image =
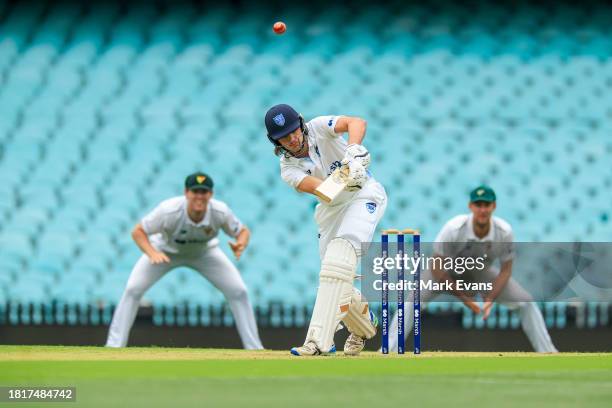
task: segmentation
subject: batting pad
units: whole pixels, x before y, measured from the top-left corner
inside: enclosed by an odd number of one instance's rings
[[[371,339],[376,333],[376,328],[370,319],[369,306],[367,302],[362,299],[361,291],[354,287],[351,302],[347,315],[344,317],[343,321],[349,332],[365,339]]]
[[[356,251],[349,241],[341,238],[335,238],[328,245],[321,266],[319,286],[311,320],[307,335],[306,342],[314,342],[322,353],[330,350],[333,344],[333,337],[339,323],[347,314],[349,310],[353,293],[353,283],[355,276],[357,261]]]

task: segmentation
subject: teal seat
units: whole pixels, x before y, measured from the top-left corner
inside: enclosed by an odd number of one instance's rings
[[[196,55],[208,58],[214,55],[216,51],[222,48],[221,44],[223,43],[220,33],[215,31],[210,31],[209,27],[197,27],[189,29],[189,36],[193,39],[193,43],[188,48],[188,54],[192,56]]]
[[[72,234],[76,235],[81,233],[85,222],[82,217],[79,216],[71,211],[67,211],[59,211],[55,213],[53,219],[49,223],[45,224],[44,231],[56,234],[64,234],[68,235]]]
[[[48,78],[48,83],[45,88],[45,91],[51,95],[54,94],[62,97],[66,97],[80,88],[81,78],[77,69],[72,67],[68,67],[65,65],[59,65],[50,70]]]
[[[138,177],[142,179],[152,174],[154,167],[162,161],[163,157],[163,153],[158,150],[150,149],[149,154],[145,154],[141,151],[133,152],[132,160],[126,163],[122,166],[118,166],[119,168],[116,175],[120,180],[124,177]]]
[[[90,231],[88,235],[81,235],[81,239],[78,244],[79,247],[78,252],[78,258],[82,263],[86,259],[94,259],[98,260],[101,266],[106,265],[117,256],[117,250],[112,244],[109,235],[94,235],[94,231]]]
[[[9,234],[5,232],[0,236],[0,240],[3,256],[9,259],[24,261],[32,254],[33,250],[32,244],[30,238],[26,234],[13,231]]]
[[[254,232],[251,245],[238,265],[250,288],[253,301],[272,315],[270,324],[280,327],[289,323],[281,313],[312,302],[320,261],[313,219],[314,199],[296,193],[280,179],[278,161],[272,155],[262,122],[266,109],[277,103],[291,103],[308,119],[321,114],[358,115],[368,120],[367,146],[373,157],[371,171],[387,190],[389,200],[382,226],[405,225],[421,228],[424,235],[433,237],[449,217],[466,212],[467,192],[481,181],[493,185],[499,196],[498,214],[513,224],[516,240],[562,241],[575,239],[609,242],[610,151],[610,39],[604,34],[609,14],[586,9],[578,37],[571,35],[577,19],[572,7],[553,5],[545,17],[532,5],[518,11],[495,7],[477,10],[466,27],[459,4],[434,13],[422,4],[392,13],[383,7],[366,7],[357,15],[335,4],[310,17],[307,26],[300,8],[289,7],[280,18],[289,25],[285,36],[274,35],[258,4],[244,4],[240,15],[225,5],[203,11],[196,7],[155,8],[142,4],[99,4],[84,14],[79,7],[14,4],[3,10],[0,70],[3,79],[0,95],[0,242],[4,256],[0,263],[0,296],[24,274],[24,282],[40,282],[74,305],[98,300],[104,305],[96,321],[107,324],[133,265],[141,254],[130,237],[131,227],[160,201],[183,194],[184,176],[199,169],[210,173],[216,181],[216,197],[225,201]],[[179,272],[160,287],[154,317],[156,324],[230,324],[233,320],[212,321],[224,304],[222,296],[198,275]],[[466,312],[463,324],[472,328],[517,328],[518,314],[500,307],[487,323]],[[566,310],[554,303],[545,309],[548,325],[563,327]],[[41,308],[35,316],[9,310],[10,322],[48,320]],[[78,306],[56,318],[67,325],[81,322]],[[584,326],[591,327],[596,312],[586,311]],[[508,23],[494,28],[491,22],[503,20]],[[227,250],[227,237],[222,237],[221,248]],[[63,278],[56,288],[49,279]],[[176,316],[168,306],[181,306]],[[350,22],[338,29],[337,20]],[[33,245],[38,237],[45,245]],[[94,271],[82,277],[78,271]]]
[[[4,68],[18,53],[18,48],[16,42],[11,38],[5,38],[0,44],[0,67]]]
[[[49,299],[45,291],[41,286],[37,286],[35,282],[28,282],[24,280],[13,286],[7,295],[9,308],[8,309],[8,321],[12,324],[41,324],[43,321],[43,309],[49,306]],[[19,308],[19,305],[29,305],[29,308]],[[32,289],[29,285],[35,286]]]
[[[128,212],[132,210],[136,210],[140,208],[140,198],[135,188],[128,186],[118,186],[103,190],[102,195],[103,202],[106,208],[113,208],[116,210],[123,210],[124,212]]]
[[[19,198],[22,203],[21,209],[43,209],[50,213],[52,211],[57,209],[59,202],[57,191],[51,183],[40,186],[30,182],[19,191]],[[45,182],[42,179],[41,182]]]
[[[45,287],[41,285],[38,278],[32,274],[28,274],[21,277],[15,285],[9,288],[7,297],[10,303],[11,302],[26,304],[32,303],[33,304],[42,304],[50,301]]]
[[[201,85],[201,81],[198,70],[204,68],[188,66],[175,66],[166,72],[166,77],[168,80],[168,84],[161,97],[162,98],[170,98],[176,100],[178,103],[182,99],[190,96],[197,92]],[[180,102],[176,107],[172,108],[178,111],[180,106]]]
[[[104,275],[104,279],[97,284],[91,287],[91,297],[94,302],[98,302],[105,307],[109,307],[112,305],[116,305],[119,301],[126,282],[125,279],[121,280],[115,276],[109,275]],[[110,316],[108,316],[108,323],[110,323]]]
[[[90,324],[90,316],[87,312],[91,297],[88,285],[84,282],[64,279],[60,285],[51,291],[51,297],[55,300],[59,323],[71,325],[86,324]]]
[[[175,59],[174,62],[176,68],[181,67],[187,68],[188,67],[197,70],[204,67],[208,60],[214,53],[212,45],[208,42],[201,42],[194,41],[185,45]]]
[[[78,244],[75,240],[73,236],[66,234],[44,232],[37,240],[37,248],[36,253],[39,258],[46,259],[51,259],[64,263],[71,259],[74,255]]]
[[[6,183],[4,179],[0,179],[0,201],[5,202],[11,203],[13,205],[16,198],[16,191],[15,186],[11,183],[7,182]]]
[[[110,40],[111,42],[111,46],[104,56],[107,60],[105,62],[110,64],[115,67],[119,65],[123,65],[127,64],[126,55],[133,54],[141,50],[145,42],[143,33],[134,29],[131,22],[124,21],[115,26]]]
[[[143,299],[148,302],[152,303],[154,308],[159,307],[169,307],[174,306],[176,302],[175,293],[175,288],[167,281],[168,277],[168,276],[158,282],[150,289],[144,294]]]
[[[69,69],[71,70],[78,67],[87,67],[100,50],[103,41],[101,33],[96,32],[94,28],[86,28],[82,26],[77,28],[76,39],[66,48],[62,54],[58,65],[58,69]],[[81,36],[78,35],[78,30],[80,29],[84,30]]]
[[[28,121],[34,121],[38,119],[42,116],[57,113],[61,110],[62,106],[58,101],[66,96],[61,94],[63,90],[68,93],[70,92],[69,86],[61,87],[62,91],[57,91],[52,89],[47,88],[42,92],[38,96],[35,100],[28,104],[26,114]]]

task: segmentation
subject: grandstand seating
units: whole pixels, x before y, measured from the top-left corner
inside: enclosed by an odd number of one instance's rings
[[[86,310],[56,304],[99,305],[106,308],[116,302],[139,253],[128,236],[133,225],[160,200],[182,193],[182,180],[191,171],[203,169],[216,180],[216,197],[226,201],[253,231],[252,244],[238,264],[257,307],[266,310],[279,301],[287,308],[311,305],[319,265],[312,197],[301,197],[282,182],[263,124],[264,111],[274,103],[292,103],[307,119],[324,114],[362,115],[370,122],[366,144],[373,156],[372,172],[386,187],[390,200],[381,227],[408,226],[421,229],[425,240],[432,240],[445,220],[466,210],[467,191],[483,181],[498,190],[498,214],[513,224],[516,241],[612,241],[612,97],[612,12],[561,4],[547,8],[519,3],[484,8],[436,2],[405,5],[397,0],[384,8],[369,5],[357,16],[337,5],[326,5],[321,13],[290,7],[280,13],[289,26],[285,36],[274,36],[268,13],[244,3],[238,16],[226,7],[165,6],[161,3],[61,3],[45,8],[44,2],[0,3],[0,309],[8,301],[10,323],[20,321],[18,303],[57,305],[57,321],[76,324]],[[221,304],[220,294],[198,276],[181,270],[164,279],[144,297],[158,308],[153,319],[159,323],[174,321],[160,309],[187,302],[184,318],[176,318],[176,324],[211,323],[210,316],[194,308]],[[502,309],[494,324],[514,326],[513,315]],[[46,319],[39,309],[24,321],[38,324]],[[91,314],[92,321],[109,321],[109,310]],[[273,325],[283,325],[283,314],[274,314]],[[548,325],[565,325],[558,314]],[[465,317],[466,328],[480,325]]]

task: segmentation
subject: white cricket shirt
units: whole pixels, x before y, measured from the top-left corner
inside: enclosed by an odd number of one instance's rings
[[[187,213],[187,201],[185,196],[179,196],[161,202],[158,206],[141,220],[141,225],[149,237],[151,244],[159,250],[174,254],[196,255],[206,249],[218,245],[218,232],[221,228],[228,236],[235,238],[241,230],[243,225],[224,202],[214,199],[210,200],[203,220],[196,224],[189,217]]]
[[[340,133],[336,133],[334,129],[337,121],[341,116],[319,116],[306,123],[308,130],[308,142],[309,146],[308,157],[303,158],[281,155],[280,159],[281,177],[288,184],[296,189],[305,177],[310,175],[323,180],[329,176],[336,168],[340,167],[347,146],[347,142]],[[353,192],[343,191],[334,201],[333,206],[345,204],[357,195],[360,191]],[[368,180],[362,188],[362,192],[368,184],[375,182],[368,171]],[[322,204],[327,205],[319,199]]]
[[[487,256],[485,264],[489,268],[497,258],[502,263],[513,259],[514,255],[512,229],[509,223],[502,219],[495,216],[491,217],[491,226],[488,234],[481,239],[476,236],[473,229],[473,214],[457,215],[446,223],[436,237],[434,244],[434,253],[446,257],[473,257],[480,256],[483,249],[486,249]],[[476,245],[469,245],[472,243],[480,243]]]

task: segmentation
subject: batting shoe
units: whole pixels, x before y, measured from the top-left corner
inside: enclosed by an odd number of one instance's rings
[[[347,339],[344,345],[344,355],[355,356],[359,355],[365,346],[365,339],[355,334],[351,333]]]
[[[344,354],[350,356],[355,356],[359,355],[364,348],[366,339],[355,334],[351,333],[347,339],[344,345]],[[378,324],[378,320],[375,314],[369,310],[370,320],[375,329],[377,328]]]
[[[331,349],[327,352],[323,352],[316,346],[314,342],[309,342],[299,347],[293,347],[290,351],[292,355],[299,356],[308,356],[327,355],[331,355],[335,354],[336,350],[335,345],[332,345]]]

